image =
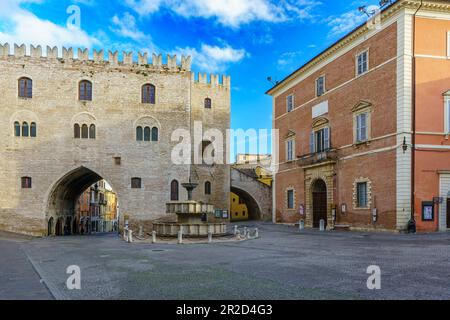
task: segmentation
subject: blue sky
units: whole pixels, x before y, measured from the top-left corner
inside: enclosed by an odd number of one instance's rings
[[[323,0],[133,0],[0,0],[0,43],[11,42],[31,44],[100,48],[116,50],[144,51],[162,53],[189,54],[193,56],[193,70],[197,71],[232,75],[232,128],[271,129],[272,101],[264,92],[272,86],[266,79],[269,75],[275,80],[280,80],[356,26],[364,22],[366,17],[357,10],[358,6],[377,4],[372,0],[341,1]],[[81,9],[81,24],[79,29],[67,28],[68,13],[67,8],[75,4]]]

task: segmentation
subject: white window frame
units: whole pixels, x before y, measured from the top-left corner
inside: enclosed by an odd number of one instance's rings
[[[447,31],[447,58],[449,58],[450,60],[450,31]]]
[[[286,162],[291,162],[295,160],[296,159],[295,152],[295,138],[290,138],[286,140]],[[291,143],[291,147],[290,145]],[[291,154],[290,152],[291,150]]]
[[[450,97],[449,95],[445,95],[444,98],[444,130],[446,135],[450,135]]]
[[[322,75],[317,78],[316,79],[315,83],[316,83],[315,87],[316,93],[316,97],[318,97],[323,96],[326,92],[326,76],[324,75]],[[320,94],[319,95],[318,88],[319,88],[318,83],[320,79],[323,79],[323,92]]]
[[[289,113],[293,111],[294,109],[294,104],[295,98],[293,94],[289,95],[288,95],[286,99],[286,109],[287,113]],[[289,99],[292,99],[292,103],[291,108],[290,110],[289,103]]]
[[[369,49],[362,51],[357,54],[355,59],[356,69],[356,76],[358,77],[363,75],[369,72],[370,68],[370,58]],[[363,55],[363,54],[367,54],[367,67],[365,71],[361,73],[359,73],[359,57]]]
[[[355,115],[355,142],[358,143],[362,143],[366,142],[370,140],[369,132],[370,124],[370,114],[367,110],[366,112],[361,112]],[[365,117],[365,139],[362,139],[362,132],[361,128],[357,125],[359,124],[359,119],[364,115]]]

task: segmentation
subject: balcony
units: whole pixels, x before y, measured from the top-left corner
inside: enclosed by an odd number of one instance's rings
[[[318,164],[333,161],[337,161],[338,157],[337,151],[333,149],[328,149],[330,150],[327,150],[311,154],[304,155],[299,157],[297,161],[297,164],[302,167],[304,167]]]

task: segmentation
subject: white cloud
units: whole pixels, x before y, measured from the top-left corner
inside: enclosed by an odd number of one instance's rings
[[[281,1],[269,0],[195,0],[188,1],[181,0],[126,0],[126,4],[132,8],[139,14],[144,16],[156,12],[162,7],[176,14],[186,18],[194,18],[216,19],[220,24],[234,28],[254,21],[279,22],[295,19],[309,19],[313,17],[312,10],[321,3],[317,0],[285,0]]]
[[[97,39],[89,35],[84,31],[76,27],[61,26],[47,20],[41,19],[32,13],[19,6],[24,3],[41,3],[41,0],[2,0],[0,4],[0,18],[4,22],[3,27],[0,31],[0,42],[3,43],[7,42],[11,43],[40,45],[44,46],[48,45],[53,46],[76,46],[90,48],[101,43]]]
[[[331,28],[329,35],[329,37],[334,37],[346,34],[365,22],[366,22],[368,18],[366,14],[362,13],[356,9],[351,11],[346,12],[339,16],[332,16],[327,20],[328,24]],[[367,7],[368,12],[370,12],[377,9],[377,6],[372,5]]]
[[[290,52],[286,52],[282,54],[279,58],[277,62],[278,66],[280,69],[289,68],[293,66],[294,65],[298,65],[298,58],[302,55],[302,51],[294,51]]]
[[[200,68],[202,72],[210,72],[212,73],[225,71],[230,64],[239,62],[248,56],[248,53],[243,49],[235,49],[228,45],[221,46],[213,46],[205,44],[202,44],[200,50],[193,48],[188,47],[186,48],[177,48],[175,53],[189,55],[193,58],[193,64]]]
[[[111,27],[111,30],[116,33],[123,37],[131,38],[136,41],[148,38],[142,31],[140,31],[136,24],[136,20],[135,17],[127,12],[125,12],[121,18],[116,15],[112,18],[112,22],[115,27]]]

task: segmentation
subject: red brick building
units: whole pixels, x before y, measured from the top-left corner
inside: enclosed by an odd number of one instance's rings
[[[450,1],[399,0],[384,9],[375,20],[376,24],[367,23],[350,33],[279,83],[268,92],[273,98],[273,128],[279,129],[278,154],[278,169],[274,185],[274,221],[281,223],[295,223],[303,219],[308,227],[318,227],[321,219],[325,220],[328,229],[342,227],[359,230],[405,231],[409,221],[414,217],[419,231],[443,231],[450,227],[450,178]]]

